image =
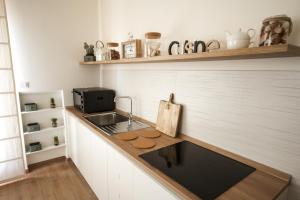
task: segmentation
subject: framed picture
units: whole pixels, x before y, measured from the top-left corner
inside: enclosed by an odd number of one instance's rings
[[[141,40],[137,39],[136,40],[132,40],[124,42],[121,43],[122,51],[122,58],[126,59],[142,57],[143,56],[142,49]]]

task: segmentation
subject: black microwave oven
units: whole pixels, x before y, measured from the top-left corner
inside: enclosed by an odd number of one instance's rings
[[[115,96],[115,91],[110,89],[102,88],[98,87],[95,87],[91,88],[77,88],[73,89],[73,93],[74,107],[78,109],[84,113],[94,113],[98,112],[111,111],[115,109],[115,104],[114,100]]]

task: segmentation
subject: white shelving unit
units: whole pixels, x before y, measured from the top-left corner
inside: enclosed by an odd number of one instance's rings
[[[64,129],[66,127],[63,125],[61,126],[60,126],[53,128],[53,127],[41,129],[40,131],[28,132],[24,132],[25,137],[27,135],[37,134],[44,133],[45,133],[56,130],[60,129]]]
[[[66,156],[66,146],[65,112],[64,97],[62,89],[57,91],[26,92],[19,92],[19,97],[18,101],[20,105],[20,125],[23,136],[24,142],[24,151],[25,157],[26,169],[28,169],[28,165],[59,157]],[[42,150],[31,152],[28,151],[28,145],[33,142],[40,142],[42,146]],[[29,123],[34,123],[36,122],[40,124],[40,130],[33,132],[28,132],[26,129],[26,125]],[[38,106],[38,110],[34,111],[24,111],[24,103],[36,103]],[[58,118],[58,127],[52,127],[51,118]],[[50,98],[54,98],[56,106],[55,108],[50,108]],[[59,141],[59,145],[55,146],[54,143],[54,137],[58,135]]]
[[[27,155],[39,154],[40,153],[49,151],[61,148],[66,146],[66,144],[59,144],[61,145],[53,146],[55,145],[46,147],[39,151],[31,152],[26,152],[26,156]]]
[[[22,115],[27,114],[31,114],[43,112],[49,112],[54,111],[61,110],[64,108],[62,107],[57,107],[55,108],[48,108],[40,109],[36,111],[22,111],[21,113]]]

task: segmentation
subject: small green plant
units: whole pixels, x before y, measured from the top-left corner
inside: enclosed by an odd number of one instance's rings
[[[52,125],[52,127],[57,127],[57,120],[59,119],[55,118],[53,118],[51,119]]]
[[[52,98],[50,100],[50,107],[52,108],[56,108],[55,100],[56,99]]]
[[[59,140],[58,136],[54,136],[54,145],[57,146],[59,145]]]

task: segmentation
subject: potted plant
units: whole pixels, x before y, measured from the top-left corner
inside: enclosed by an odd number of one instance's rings
[[[51,98],[50,101],[50,107],[52,108],[56,108],[56,106],[54,98]]]
[[[57,127],[57,120],[59,119],[55,118],[53,118],[51,119],[52,125],[52,127]]]
[[[54,136],[54,145],[57,146],[59,145],[59,140],[58,136]]]

